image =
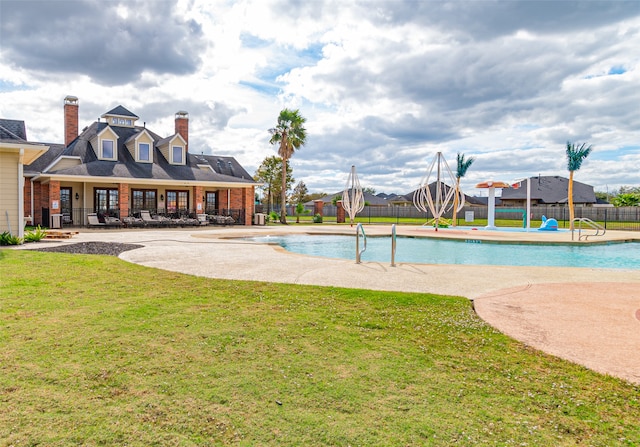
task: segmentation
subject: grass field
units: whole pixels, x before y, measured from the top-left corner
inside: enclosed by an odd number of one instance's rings
[[[411,446],[434,445],[595,446],[636,445],[640,444],[640,388],[525,347],[492,329],[475,315],[467,298],[205,279],[133,265],[113,257],[0,250],[0,445],[92,446],[107,445],[149,446],[262,445],[295,446]]]

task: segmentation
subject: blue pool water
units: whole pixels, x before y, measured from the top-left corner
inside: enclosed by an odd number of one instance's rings
[[[459,241],[429,238],[419,238],[397,237],[396,263],[451,264],[526,266],[547,266],[625,269],[640,269],[640,243],[618,243],[590,245],[503,244],[476,240]],[[275,243],[292,252],[308,255],[334,258],[355,259],[355,236],[333,236],[292,235],[288,236],[272,236],[248,238],[248,240],[264,243]],[[391,258],[391,237],[367,237],[367,250],[361,256],[362,262],[371,261],[389,263]]]

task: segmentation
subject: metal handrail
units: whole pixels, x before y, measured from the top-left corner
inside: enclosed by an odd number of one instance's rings
[[[366,235],[364,231],[364,229],[361,223],[358,223],[356,227],[356,262],[357,264],[361,263],[361,256],[366,250],[367,246],[367,242]],[[359,241],[360,237],[359,235],[361,231],[364,243],[364,247],[361,251],[360,249],[360,243]]]
[[[588,236],[602,236],[606,233],[606,229],[601,225],[588,218],[574,218],[572,222],[574,223],[577,222],[578,224],[578,240],[582,240],[583,236],[585,241],[588,240]],[[586,224],[587,226],[596,231],[594,234],[588,234],[582,235],[582,223]],[[572,240],[574,240],[575,225],[573,225],[572,234]],[[602,231],[602,233],[599,232]]]
[[[396,243],[396,225],[392,223],[391,231],[392,229],[391,246],[391,266],[395,268],[395,263]]]

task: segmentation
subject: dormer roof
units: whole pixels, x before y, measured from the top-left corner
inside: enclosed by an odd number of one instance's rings
[[[119,116],[137,119],[139,119],[140,118],[121,105],[118,105],[118,106],[102,115],[101,117],[104,118],[110,116]]]

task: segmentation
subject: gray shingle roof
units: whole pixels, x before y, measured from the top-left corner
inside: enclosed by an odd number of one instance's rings
[[[112,115],[125,116],[134,118],[139,119],[139,117],[131,112],[127,109],[121,105],[118,105],[118,106],[102,115],[102,117],[106,116],[107,115]]]
[[[158,135],[144,127],[127,127],[111,126],[112,130],[118,135],[118,142],[117,147],[118,161],[107,161],[98,159],[89,141],[109,125],[103,122],[95,122],[88,127],[67,147],[63,145],[52,145],[49,151],[29,166],[25,166],[25,173],[42,173],[44,169],[61,156],[72,156],[80,158],[81,164],[63,169],[47,171],[47,174],[78,176],[111,177],[116,178],[147,179],[220,182],[231,183],[256,183],[247,172],[233,157],[224,157],[209,155],[199,155],[188,153],[185,165],[173,165],[168,162],[157,148],[158,143],[163,139]],[[135,135],[146,130],[154,141],[153,163],[137,163],[125,146],[125,142],[132,139]],[[208,164],[212,169],[201,169],[198,165]]]
[[[7,141],[15,140],[16,141],[26,141],[26,130],[24,121],[18,120],[0,119],[0,140]]]
[[[568,179],[560,176],[537,176],[530,178],[531,190],[531,199],[546,204],[554,204],[567,203],[568,199]],[[594,190],[592,186],[579,182],[573,181],[573,192],[574,202],[579,203],[595,203],[596,201]],[[502,200],[526,200],[527,192],[526,181],[523,181],[519,189],[511,188],[502,189]]]

